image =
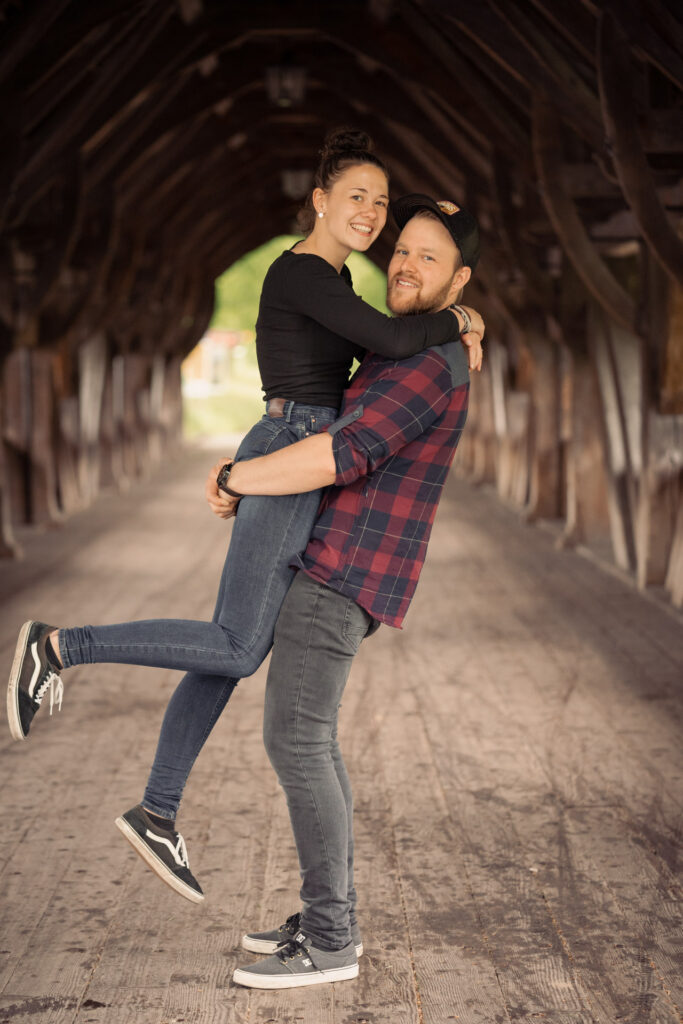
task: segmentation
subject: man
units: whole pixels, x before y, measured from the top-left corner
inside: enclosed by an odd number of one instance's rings
[[[244,936],[244,948],[272,954],[260,962],[234,971],[234,981],[253,988],[286,988],[357,977],[361,944],[355,916],[351,790],[336,737],[338,708],[352,661],[362,639],[383,623],[400,627],[416,587],[439,498],[466,419],[469,383],[467,354],[457,342],[397,362],[368,355],[347,389],[339,418],[329,429],[273,454],[232,466],[223,476],[224,494],[216,487],[217,464],[207,481],[207,498],[215,514],[229,518],[242,495],[292,493],[332,485],[323,500],[320,515],[278,619],[266,692],[264,735],[267,751],[287,797],[301,868],[303,910],[277,931]],[[388,272],[387,305],[399,315],[444,309],[455,301],[479,259],[478,229],[472,217],[452,203],[438,203],[425,195],[410,195],[391,207],[401,231]]]

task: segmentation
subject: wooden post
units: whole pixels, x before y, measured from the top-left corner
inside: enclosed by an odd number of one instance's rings
[[[11,482],[5,443],[3,436],[2,426],[4,414],[2,389],[0,386],[0,558],[21,557],[21,549],[14,535],[12,518],[11,493]]]
[[[532,362],[530,439],[530,470],[529,493],[526,515],[529,522],[540,518],[557,518],[560,514],[560,478],[559,405],[557,355],[556,349],[548,339],[531,330],[526,334]]]
[[[632,473],[630,466],[629,440],[623,415],[623,404],[620,393],[620,383],[610,351],[610,340],[607,335],[608,325],[596,308],[589,320],[589,340],[599,382],[601,417],[605,455],[607,487],[612,540],[615,560],[619,568],[634,572],[636,565],[634,527],[634,503]]]
[[[568,502],[567,528],[561,546],[577,542],[602,547],[610,538],[606,466],[599,391],[595,370],[586,356],[574,359],[571,387],[572,397],[572,435],[569,443]]]
[[[98,448],[101,431],[102,404],[107,368],[107,343],[103,334],[99,334],[80,346],[78,353],[79,373],[79,394],[78,398],[79,420],[79,477],[81,494],[88,505],[96,496],[99,486],[100,462]]]
[[[649,441],[648,463],[640,480],[636,530],[637,550],[638,554],[637,581],[640,587],[654,584],[659,585],[666,583],[673,557],[679,543],[676,536],[679,505],[683,498],[681,491],[681,478],[683,474],[683,417],[661,416],[652,411],[649,415],[648,437]]]
[[[671,283],[665,303],[667,314],[662,325],[660,364],[659,408],[662,413],[683,414],[683,287]]]
[[[54,354],[49,351],[39,349],[31,351],[31,407],[30,414],[31,424],[29,458],[29,498],[31,523],[43,525],[59,521],[62,517],[57,501],[57,476],[55,468],[55,428],[56,418],[54,396]]]
[[[8,355],[3,365],[3,418],[2,429],[5,452],[5,494],[12,523],[25,523],[29,517],[28,476],[28,456],[30,445],[30,430],[31,379],[30,352],[27,348],[17,348]]]
[[[665,585],[670,594],[673,604],[679,607],[683,607],[683,488],[679,477],[678,493],[677,498],[678,508],[674,531],[674,539],[671,551]]]

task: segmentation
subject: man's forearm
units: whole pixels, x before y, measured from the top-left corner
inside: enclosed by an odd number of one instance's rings
[[[283,449],[255,459],[237,463],[231,471],[228,483],[230,489],[244,495],[279,495],[306,492],[333,484],[336,477],[336,470],[332,447],[332,437],[327,433],[320,433],[306,438]]]

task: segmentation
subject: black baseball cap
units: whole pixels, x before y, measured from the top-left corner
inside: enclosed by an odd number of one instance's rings
[[[445,200],[437,201],[424,194],[415,193],[403,196],[390,203],[391,212],[400,230],[420,210],[428,210],[436,215],[449,232],[460,252],[463,264],[474,270],[479,259],[480,251],[479,229],[475,218],[467,211],[453,202]]]

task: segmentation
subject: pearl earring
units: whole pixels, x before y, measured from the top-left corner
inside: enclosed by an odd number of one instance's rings
[[[318,212],[318,218],[322,219],[324,217],[324,213],[322,212]]]

